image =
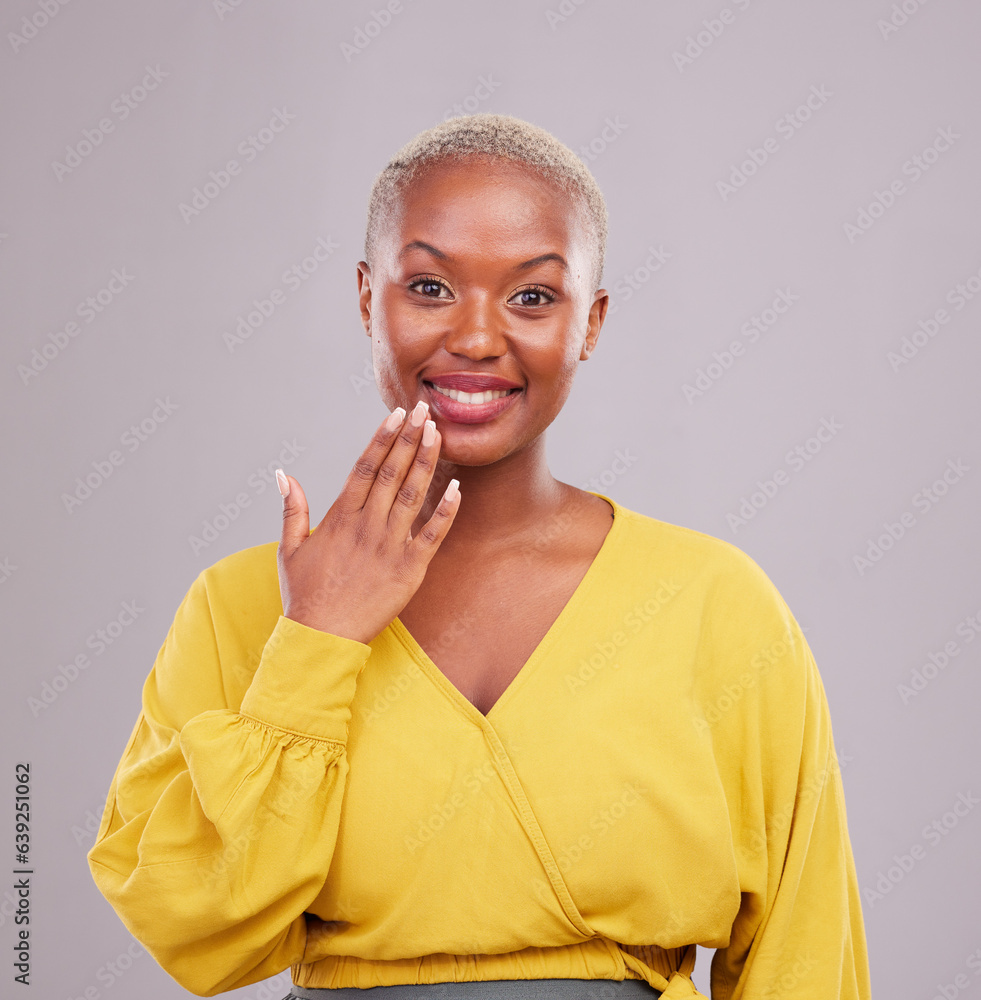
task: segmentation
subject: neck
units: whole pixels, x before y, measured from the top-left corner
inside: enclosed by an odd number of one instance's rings
[[[456,478],[460,485],[459,509],[440,550],[459,552],[497,549],[515,544],[518,539],[541,537],[562,506],[569,501],[572,488],[556,480],[548,469],[544,446],[545,435],[541,434],[525,448],[497,462],[482,466],[459,465],[440,458],[424,505],[412,528],[413,536],[432,515],[451,479]]]

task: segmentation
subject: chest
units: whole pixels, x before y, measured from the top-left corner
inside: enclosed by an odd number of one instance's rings
[[[563,610],[587,570],[588,564],[551,567],[547,572],[540,566],[532,573],[518,562],[497,568],[493,573],[471,572],[448,580],[428,579],[398,616],[419,646],[446,677],[482,714],[486,715],[529,660]]]

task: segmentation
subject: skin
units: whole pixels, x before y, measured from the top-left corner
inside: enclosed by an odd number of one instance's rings
[[[545,527],[575,510],[576,526],[563,541],[566,551],[580,550],[597,524],[597,505],[608,528],[610,508],[606,501],[554,479],[545,456],[545,433],[569,395],[578,366],[593,351],[610,302],[607,291],[591,289],[592,245],[579,209],[566,193],[527,167],[495,159],[462,164],[443,162],[416,178],[380,229],[373,263],[359,262],[357,273],[361,317],[371,345],[378,389],[387,406],[411,412],[398,426],[381,425],[346,480],[342,491],[311,536],[307,500],[296,478],[282,476],[283,533],[277,556],[285,616],[310,627],[368,643],[398,615],[421,589],[428,570],[442,588],[463,582],[474,566],[502,565],[511,553],[537,551]],[[411,418],[416,402],[426,397],[425,378],[451,371],[496,374],[523,386],[511,408],[483,424],[462,424],[436,416],[432,443],[423,442],[423,412]],[[461,483],[455,499],[445,497],[445,486],[452,477]]]
[[[500,375],[525,386],[515,406],[488,423],[467,425],[432,416],[443,439],[433,484],[440,487],[457,477],[464,499],[445,548],[465,557],[522,544],[582,492],[556,480],[548,469],[544,434],[567,400],[580,361],[586,361],[594,349],[609,305],[609,293],[589,287],[594,262],[589,234],[578,210],[568,196],[527,167],[506,161],[481,159],[478,165],[440,164],[415,181],[396,212],[381,226],[374,263],[357,265],[362,322],[371,342],[376,382],[386,407],[411,409],[425,394],[423,381],[430,372],[465,371]],[[432,515],[442,490],[431,489],[413,529],[417,529]],[[550,260],[523,271],[516,265],[547,253],[561,254],[569,266]],[[447,255],[443,260],[421,247],[400,251],[417,240]]]

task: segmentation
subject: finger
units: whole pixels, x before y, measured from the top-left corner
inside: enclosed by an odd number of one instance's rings
[[[451,480],[433,514],[414,537],[410,545],[410,551],[427,566],[451,527],[460,506],[461,498],[458,479]]]
[[[285,558],[289,557],[309,535],[309,509],[305,495],[297,480],[290,476],[286,476],[281,470],[276,470],[276,477],[281,492],[288,487],[288,493],[283,496],[283,506],[282,513],[283,519],[281,540],[278,553]]]
[[[336,501],[332,508],[346,515],[354,514],[364,507],[377,477],[379,470],[399,436],[400,430],[405,424],[405,410],[401,407],[397,407],[380,424],[368,445],[356,462],[348,476]]]
[[[426,420],[416,452],[391,502],[387,517],[388,526],[396,537],[409,538],[411,526],[416,520],[429,492],[431,482],[435,473],[442,439],[433,420]]]
[[[407,415],[395,437],[390,450],[379,466],[364,506],[365,513],[379,523],[387,523],[396,501],[396,497],[402,488],[419,448],[428,414],[428,406],[417,406]]]

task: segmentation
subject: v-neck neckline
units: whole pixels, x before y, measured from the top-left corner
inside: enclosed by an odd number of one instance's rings
[[[604,539],[579,583],[538,644],[501,694],[484,715],[449,679],[428,655],[397,615],[388,626],[435,685],[469,717],[483,727],[491,726],[492,721],[513,697],[516,691],[526,680],[551,647],[568,620],[574,616],[578,606],[586,600],[587,593],[595,584],[599,568],[610,558],[609,554],[622,529],[625,509],[610,497],[592,490],[586,490],[590,493],[607,501],[613,509],[613,521]]]

